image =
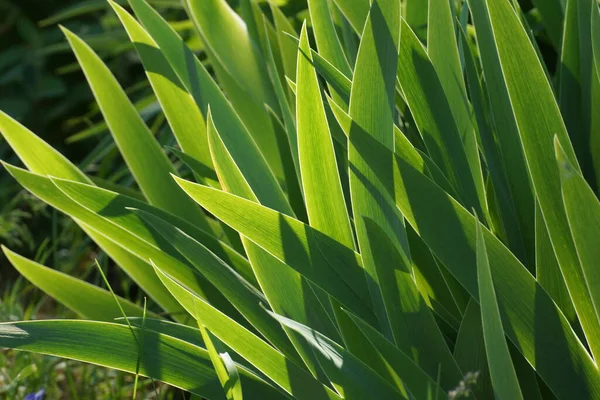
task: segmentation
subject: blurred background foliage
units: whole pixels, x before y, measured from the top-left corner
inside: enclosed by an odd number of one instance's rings
[[[102,57],[134,102],[143,118],[162,144],[167,146],[175,143],[146,78],[139,58],[121,25],[105,0],[0,0],[0,108],[18,120],[75,163],[103,186],[118,191],[126,191],[135,185],[106,128],[88,85],[58,25],[62,24],[85,40]],[[0,173],[0,241],[25,257],[101,286],[101,277],[92,262],[97,258],[108,272],[109,280],[117,293],[136,302],[141,302],[141,294],[127,276],[117,268],[113,268],[99,248],[68,218],[64,217],[22,189],[3,169]],[[110,399],[131,398],[133,380],[131,376],[89,365],[33,354],[2,351],[0,355],[0,399],[20,399],[43,388],[48,399]],[[70,318],[76,316],[21,278],[0,253],[0,321],[52,318]],[[561,32],[546,32],[542,23],[543,18],[558,18],[561,26],[563,16],[547,15],[536,7],[535,0],[519,0],[537,41],[541,53],[550,69],[559,62],[555,41]],[[195,33],[179,0],[148,0],[172,25],[206,65],[200,39]],[[298,30],[307,15],[306,0],[271,0],[280,7]],[[179,392],[162,387],[154,389],[149,381],[140,398],[182,398]],[[0,158],[18,166],[19,162],[0,136]],[[269,14],[267,0],[260,0],[265,12]],[[238,1],[232,0],[231,5],[236,8]]]

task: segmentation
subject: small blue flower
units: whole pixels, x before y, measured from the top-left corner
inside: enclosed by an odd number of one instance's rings
[[[33,393],[27,394],[24,400],[43,400],[44,398],[44,393],[45,393],[44,389],[42,389],[35,393]]]

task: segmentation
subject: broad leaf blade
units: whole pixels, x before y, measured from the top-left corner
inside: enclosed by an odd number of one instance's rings
[[[449,0],[429,0],[427,52],[438,76],[452,113],[457,130],[460,136],[478,198],[478,207],[487,213],[487,205],[484,188],[484,183],[475,131],[471,118],[471,109],[467,96],[460,59],[454,20],[454,11]],[[425,93],[431,97],[434,93]]]
[[[194,98],[205,118],[208,112],[209,104],[215,125],[223,135],[222,139],[244,175],[256,190],[272,198],[275,203],[288,212],[292,212],[286,197],[254,140],[250,135],[235,110],[205,68],[193,53],[164,19],[142,0],[129,0],[136,15],[157,44],[184,86]]]
[[[168,173],[176,172],[166,156],[110,71],[88,45],[71,32],[65,30],[65,33],[90,85],[109,128],[131,172],[150,203],[203,227],[208,231],[208,224],[202,212],[174,184]]]
[[[180,146],[183,151],[201,162],[206,168],[206,173],[198,175],[203,183],[214,185],[216,182],[207,143],[204,118],[193,98],[186,90],[153,39],[133,17],[119,5],[111,1],[110,3],[124,26],[141,59],[148,78],[160,103],[164,113]]]
[[[166,239],[224,295],[257,330],[267,338],[272,344],[293,359],[295,352],[281,328],[270,319],[260,304],[266,302],[264,296],[247,282],[212,252],[181,230],[161,219],[141,210],[133,210],[156,231]]]
[[[338,336],[335,327],[331,327],[331,323],[327,324],[329,318],[316,294],[320,289],[311,284],[296,271],[242,235],[242,241],[250,262],[266,298],[275,312],[290,316],[301,321],[309,321],[313,326],[317,326],[327,332]],[[253,201],[258,201],[251,188],[240,172],[221,140],[210,116],[208,122],[208,127],[210,150],[218,172],[220,180],[224,188],[231,193]],[[311,349],[292,332],[286,329],[289,337],[310,371],[324,381],[327,381]],[[325,304],[329,302],[325,295]]]
[[[430,156],[452,185],[458,194],[462,202],[468,207],[475,207],[478,213],[485,215],[485,205],[481,202],[477,188],[477,180],[472,173],[467,152],[447,98],[441,81],[430,59],[421,43],[406,22],[402,20],[400,43],[400,53],[398,65],[398,79],[407,103]]]
[[[91,363],[128,372],[135,373],[139,347],[127,325],[90,321],[49,320],[0,324],[0,347],[4,347],[47,354]],[[205,349],[166,335],[145,328],[143,332],[144,340],[139,372],[143,376],[148,376],[198,395],[213,399],[226,399]],[[240,369],[243,384],[249,393],[255,393],[255,399],[273,398],[277,399],[286,397],[245,369]],[[136,336],[142,334],[141,329],[133,328]]]
[[[17,254],[2,245],[2,250],[8,259],[21,275],[47,294],[85,318],[101,321],[111,321],[121,316],[121,311],[115,303],[113,296],[107,291],[84,281],[75,278],[56,270],[43,266]],[[118,299],[127,316],[141,316],[144,311],[141,307],[123,298]]]
[[[350,99],[349,113],[352,123],[349,133],[348,148],[350,188],[353,213],[358,245],[365,269],[372,305],[379,323],[379,327],[387,338],[396,342],[403,333],[394,329],[399,327],[385,308],[392,307],[392,300],[384,290],[380,281],[387,274],[377,268],[388,269],[393,267],[376,263],[374,251],[371,247],[372,242],[365,224],[365,218],[369,218],[383,229],[404,261],[405,265],[409,264],[408,246],[402,217],[393,205],[393,200],[390,195],[393,186],[391,153],[382,153],[380,158],[369,158],[364,155],[371,141],[381,144],[391,151],[394,147],[394,135],[395,89],[399,33],[400,3],[395,1],[373,1],[364,27],[353,78]]]
[[[477,252],[477,269],[479,297],[481,312],[483,334],[492,384],[497,399],[523,399],[513,364],[509,352],[499,311],[491,272],[482,227],[476,218]]]
[[[369,398],[369,397],[385,399],[401,399],[405,398],[371,369],[361,361],[341,346],[322,334],[304,325],[285,317],[271,313],[273,317],[283,325],[302,335],[314,348],[322,365],[333,384],[347,397]]]
[[[311,64],[312,58],[305,24],[303,26],[300,41],[297,70],[296,114],[301,174],[309,220],[311,226],[325,233],[350,248],[354,247],[352,231],[344,199],[331,136],[316,72]]]
[[[485,239],[503,324],[507,329],[506,334],[546,383],[559,397],[586,396],[591,392],[600,391],[600,381],[591,357],[579,340],[561,311],[528,271],[498,239],[484,229],[483,234]],[[402,159],[396,157],[396,201],[407,220],[446,267],[469,293],[477,300],[478,294],[476,274],[474,217],[450,196]],[[544,332],[544,341],[537,341],[539,332]]]
[[[500,63],[517,124],[530,173],[544,219],[564,278],[593,355],[600,354],[600,325],[595,313],[571,236],[569,232],[567,219],[561,199],[556,195],[560,190],[560,179],[553,154],[553,139],[556,134],[570,160],[579,171],[575,155],[551,88],[539,60],[523,26],[509,3],[505,1],[487,1],[487,9],[497,47]],[[531,67],[525,69],[521,68],[524,63]]]
[[[30,131],[5,114],[0,111],[0,130],[7,141],[23,162],[33,173],[46,175],[51,174],[57,177],[87,184],[92,184],[89,178],[67,159]],[[144,291],[167,311],[176,313],[182,310],[161,284],[155,275],[146,273],[151,270],[149,265],[129,253],[104,236],[98,234],[90,227],[76,220],[86,232],[119,266],[125,270]]]
[[[261,339],[187,290],[179,283],[161,271],[160,266],[155,265],[156,272],[165,285],[184,307],[193,315],[199,318],[198,322],[207,328],[223,342],[251,363],[288,393],[300,399],[340,399],[337,395],[314,379],[308,372],[302,369]]]
[[[370,308],[363,302],[369,298],[363,271],[359,265],[356,253],[324,234],[297,220],[260,205],[237,196],[192,183],[181,179],[176,179],[188,194],[211,213],[283,262],[291,267],[336,298],[348,308],[370,321]]]
[[[596,261],[600,258],[600,248],[597,244],[597,240],[600,230],[600,204],[594,192],[577,169],[570,162],[559,142],[555,139],[556,158],[560,172],[562,195],[571,233],[579,258],[585,279],[597,317],[600,309],[600,276]]]

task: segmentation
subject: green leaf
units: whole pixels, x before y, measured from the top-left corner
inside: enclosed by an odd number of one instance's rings
[[[489,117],[495,137],[502,166],[505,170],[509,192],[512,196],[520,227],[528,248],[530,256],[533,251],[535,204],[533,189],[530,182],[529,174],[524,174],[523,171],[527,171],[527,167],[519,133],[496,48],[493,30],[483,2],[479,0],[468,0],[476,32],[478,49],[483,70],[482,80],[486,87],[486,98],[490,113]],[[495,187],[496,192],[499,196],[500,188]]]
[[[365,224],[365,217],[374,221],[389,237],[405,265],[409,265],[408,245],[402,217],[394,205],[391,196],[393,184],[392,173],[392,152],[384,153],[378,158],[367,158],[364,153],[369,140],[377,141],[390,150],[394,150],[394,113],[395,87],[397,63],[400,9],[398,2],[373,1],[363,32],[355,68],[350,99],[349,113],[352,123],[349,133],[348,147],[350,186],[353,212],[358,244],[366,273],[372,305],[382,331],[387,338],[393,341],[399,340],[396,336],[403,334],[394,330],[396,323],[386,309],[393,307],[389,294],[385,292],[380,281],[389,271],[379,271],[378,269],[392,269],[391,265],[376,263],[371,238]]]
[[[329,128],[316,72],[311,64],[312,58],[305,24],[303,26],[300,39],[296,82],[297,86],[296,101],[296,112],[299,152],[302,181],[310,225],[350,248],[354,247],[353,235],[346,207],[335,156],[332,138]]]
[[[600,225],[600,204],[595,194],[576,167],[570,162],[557,138],[555,138],[556,157],[560,173],[562,195],[570,229],[581,265],[597,318],[600,307],[600,275],[596,266],[600,251],[597,241]]]
[[[589,144],[589,132],[585,129],[583,104],[582,71],[582,65],[579,31],[580,26],[579,19],[579,1],[573,0],[567,0],[561,50],[560,67],[558,75],[557,89],[559,106],[574,149],[584,173],[590,170],[592,161]]]
[[[289,394],[300,399],[340,399],[335,393],[314,379],[311,375],[261,339],[217,310],[189,291],[179,283],[162,271],[160,265],[155,265],[156,272],[165,285],[184,307],[193,315],[199,318],[198,323],[203,325],[228,346],[256,367]]]
[[[313,50],[311,50],[312,61],[315,68],[319,74],[325,79],[333,93],[342,104],[347,104],[349,100],[352,83],[351,79],[352,75],[345,75],[330,62],[319,53]]]
[[[354,29],[358,34],[362,33],[366,21],[368,17],[369,9],[370,4],[368,0],[333,0],[342,13],[350,23]]]
[[[483,335],[492,384],[496,399],[523,399],[514,367],[512,363],[505,336],[495,291],[492,274],[490,268],[482,226],[476,218],[477,269],[479,298],[481,312]]]
[[[137,214],[176,249],[239,310],[242,315],[277,348],[293,360],[295,352],[281,328],[270,319],[260,304],[266,302],[265,297],[257,289],[253,287],[213,253],[197,241],[178,228],[151,214],[140,210],[132,210]]]
[[[362,339],[368,341],[374,348],[376,355],[385,366],[387,374],[394,375],[396,379],[399,379],[409,392],[416,398],[436,398],[440,400],[447,398],[444,390],[439,387],[437,382],[420,368],[412,359],[409,355],[405,354],[385,338],[382,334],[358,317],[349,312],[346,312],[356,326],[361,331],[364,336]],[[438,396],[430,396],[435,392]]]
[[[309,321],[314,325],[337,337],[338,335],[330,320],[317,294],[321,289],[311,284],[297,272],[281,261],[242,235],[242,241],[251,264],[266,298],[271,306],[276,312],[291,316],[301,321]],[[208,128],[210,148],[219,176],[224,188],[232,194],[257,202],[258,200],[227,151],[209,115]],[[313,374],[327,380],[318,364],[309,346],[299,340],[293,332],[286,330],[290,339],[307,366]],[[330,303],[325,294],[324,304]]]
[[[46,320],[0,324],[0,347],[12,348],[24,351],[30,351],[87,362],[135,374],[139,347],[127,325],[91,321]],[[170,336],[144,328],[144,340],[139,371],[140,375],[151,377],[195,394],[212,399],[225,399],[222,389],[205,349]],[[239,368],[242,384],[255,399],[272,399],[286,398],[282,394],[244,368]],[[134,332],[140,334],[140,329],[133,328]]]
[[[286,175],[283,159],[289,151],[289,142],[281,145],[278,141],[265,106],[278,111],[279,105],[268,75],[265,62],[260,51],[260,44],[252,41],[245,23],[231,8],[225,0],[186,0],[189,15],[194,22],[202,38],[216,75],[229,100],[251,135],[274,173],[282,183],[293,184],[286,181]],[[220,129],[215,109],[213,110],[216,123]],[[290,175],[296,177],[295,173]]]
[[[282,81],[279,77],[277,69],[273,47],[270,40],[266,40],[266,45],[264,50],[267,63],[267,69],[270,78],[275,90],[281,111],[282,116],[285,129],[288,139],[291,155],[296,173],[299,174],[300,169],[298,155],[298,143],[296,125],[292,111],[292,106],[289,101],[288,95],[284,89]],[[263,15],[263,22],[265,30],[265,34],[267,34],[269,27],[269,22]],[[300,180],[298,177],[298,183]]]
[[[563,26],[563,20],[565,12],[564,8],[565,8],[564,4],[570,0],[533,0],[532,2],[540,13],[547,33],[553,45],[557,49],[559,49],[561,44],[561,37]]]
[[[371,369],[347,350],[327,337],[311,328],[285,317],[270,312],[273,317],[283,325],[302,335],[313,347],[317,353],[320,361],[328,376],[338,391],[346,397],[370,398],[368,397],[387,399],[401,399],[406,398],[385,381]]]
[[[426,42],[428,34],[428,12],[429,0],[406,0],[404,16],[405,20],[420,40],[424,43]]]
[[[447,271],[444,266],[440,265],[427,246],[412,228],[407,227],[407,232],[410,246],[416,285],[426,304],[440,317],[448,324],[458,331],[459,325],[466,305],[461,300],[462,296],[470,297]]]
[[[46,174],[52,173],[55,176],[71,180],[87,183],[91,183],[90,179],[65,157],[29,130],[5,113],[0,111],[0,130],[3,136],[8,143],[28,169],[35,173]]]
[[[503,325],[509,327],[505,333],[558,397],[586,396],[600,388],[600,380],[591,357],[579,340],[561,311],[528,271],[504,245],[487,230],[482,230],[485,240]],[[465,289],[477,300],[478,296],[476,272],[474,217],[450,196],[400,157],[395,158],[396,203],[407,220],[432,251]],[[374,149],[374,155],[385,150],[384,146]],[[544,340],[539,340],[542,331]]]
[[[450,106],[449,100],[446,96],[442,82],[424,48],[406,22],[402,19],[402,24],[400,40],[400,53],[398,65],[398,79],[408,106],[410,110],[431,158],[442,171],[457,192],[461,201],[468,207],[475,207],[479,214],[485,215],[485,204],[480,200],[477,181],[482,178],[473,176],[469,162],[469,158]]]
[[[459,31],[464,52],[464,64],[471,98],[477,124],[480,146],[493,186],[493,194],[488,192],[488,196],[495,195],[500,213],[500,226],[494,226],[496,235],[503,239],[512,252],[532,270],[533,264],[533,250],[534,232],[530,223],[529,219],[519,218],[517,211],[518,207],[511,192],[507,175],[492,127],[488,113],[488,103],[482,80],[479,75],[475,59],[465,31],[461,27]]]
[[[185,311],[164,287],[148,263],[130,252],[116,243],[108,239],[90,226],[80,221],[78,223],[89,237],[100,246],[100,248],[122,268],[137,285],[141,288],[168,314],[176,321],[181,322],[187,321],[189,317]]]
[[[65,191],[71,191],[73,195],[77,195],[77,189],[82,186],[75,186],[75,190],[63,181],[57,179],[53,180],[6,164],[4,165],[20,184],[45,202],[90,227],[95,231],[119,245],[142,260],[146,261],[150,258],[165,259],[169,267],[169,272],[186,282],[190,289],[204,296],[209,297],[227,312],[237,313],[229,304],[227,300],[207,282],[202,278],[200,274],[182,260],[180,255],[168,242],[158,237],[151,231],[131,212],[119,206],[103,210],[105,216],[96,213],[78,203],[58,188],[60,184]],[[115,197],[122,199],[125,197],[98,188],[99,194],[105,194],[105,198],[96,197],[92,199],[102,204],[110,204],[110,200],[102,202]],[[134,205],[145,204],[129,198]],[[126,219],[122,227],[117,223],[121,219]],[[74,185],[86,185],[76,183]]]
[[[256,190],[268,194],[279,207],[291,213],[291,209],[283,192],[260,150],[230,103],[202,64],[176,33],[160,15],[146,4],[144,0],[129,0],[136,15],[157,44],[186,89],[194,98],[206,119],[209,103],[215,125],[222,134],[222,139],[244,175]]]
[[[48,295],[85,318],[101,321],[111,321],[120,316],[121,312],[110,293],[98,287],[53,269],[46,267],[21,256],[2,246],[3,251],[7,258],[20,274]],[[141,316],[144,311],[141,307],[123,298],[119,298],[119,302],[123,308],[127,316]]]
[[[297,34],[294,28],[283,12],[273,2],[269,2],[271,12],[273,16],[276,32],[277,41],[280,49],[284,73],[285,77],[296,77],[297,55],[297,47],[292,38],[296,38]],[[288,100],[293,104],[293,94],[290,89]]]
[[[454,119],[456,127],[463,144],[464,150],[478,197],[480,209],[487,213],[487,204],[478,146],[474,127],[471,117],[471,109],[466,92],[456,35],[456,31],[454,13],[450,2],[446,0],[429,0],[427,51],[441,84]],[[434,93],[429,93],[429,99]]]
[[[115,141],[129,168],[144,194],[151,204],[170,212],[186,220],[191,221],[209,231],[208,224],[203,214],[174,184],[168,173],[176,172],[173,167],[145,124],[110,71],[88,45],[70,31],[63,29],[66,36],[84,72]]]
[[[430,157],[416,148],[399,128],[394,124],[394,139],[395,153],[399,156],[403,158],[418,170],[426,174],[446,191],[452,194],[454,191],[447,179]],[[328,97],[328,103],[332,112],[344,134],[348,136],[353,125],[352,118],[330,97]],[[338,139],[337,141],[345,148],[347,148],[347,140],[343,141]]]
[[[205,328],[203,326],[199,325],[202,336],[212,363],[228,400],[243,400],[241,383],[238,370],[230,356],[223,348],[218,338],[217,338]]]
[[[334,297],[348,308],[369,321],[372,319],[370,309],[364,302],[369,300],[364,274],[358,261],[359,255],[326,235],[295,219],[234,195],[176,178],[178,182],[191,197],[215,216],[281,261],[291,267]]]
[[[351,67],[344,53],[342,45],[336,31],[330,12],[329,1],[309,0],[308,7],[313,28],[313,33],[315,37],[318,51],[323,58],[330,61],[333,66],[342,72],[345,76],[351,76],[352,72]],[[336,93],[333,93],[334,99],[339,100]]]
[[[406,264],[390,238],[376,222],[363,216],[370,248],[373,253],[373,261],[378,268],[377,273],[382,294],[386,303],[386,309],[393,335],[392,341],[404,354],[409,354],[415,363],[432,377],[440,374],[440,384],[445,388],[450,388],[461,379],[462,375],[434,318],[431,310],[426,304],[417,287],[412,266]]]
[[[594,59],[595,68],[598,79],[600,79],[600,10],[596,4],[592,4],[592,18],[591,24],[593,57]]]
[[[195,226],[171,214],[129,197],[103,189],[66,180],[54,179],[54,184],[64,193],[76,202],[97,215],[133,233],[138,238],[154,244],[160,247],[161,243],[165,244],[169,241],[159,241],[143,221],[128,209],[134,208],[143,210],[158,217],[188,234],[234,268],[244,272],[250,268],[246,259],[228,246]],[[167,252],[173,247],[167,246],[163,250]]]
[[[457,335],[454,351],[454,358],[464,372],[477,374],[477,384],[473,391],[476,398],[486,399],[494,397],[491,380],[489,374],[489,370],[482,327],[481,312],[478,303],[472,298],[468,304]]]
[[[536,279],[549,294],[575,328],[578,327],[580,333],[580,324],[577,318],[574,307],[563,277],[544,221],[538,204],[536,207],[536,219],[535,223],[536,227],[536,272]]]
[[[577,6],[577,10],[571,11],[577,14],[578,21],[576,29],[578,29],[579,45],[580,86],[582,98],[581,102],[583,135],[587,160],[581,166],[584,171],[584,176],[597,188],[600,182],[600,161],[598,154],[600,147],[600,113],[598,105],[600,101],[600,82],[598,78],[598,70],[594,60],[594,34],[592,24],[597,12],[596,2],[592,0],[579,0]]]
[[[207,143],[204,118],[193,98],[186,90],[153,39],[133,17],[119,5],[110,0],[111,5],[125,28],[141,59],[149,81],[160,103],[161,107],[182,150],[196,159],[205,166],[206,173],[198,176],[204,184],[216,185],[216,180]]]
[[[67,179],[83,183],[91,183],[90,179],[74,165],[62,155],[30,131],[5,114],[0,111],[0,130],[9,144],[26,166],[34,173],[45,175],[51,174],[59,178]],[[156,276],[146,272],[152,270],[148,264],[133,256],[105,237],[96,233],[91,227],[77,221],[91,238],[154,300],[167,311],[176,313],[182,309],[164,288]]]
[[[210,50],[210,56],[215,58],[213,65],[216,61],[237,83],[242,88],[249,93],[258,104],[268,104],[271,108],[276,109],[277,103],[267,74],[266,67],[257,43],[254,43],[243,20],[235,13],[225,0],[186,0],[190,16],[195,23],[206,45]]]
[[[595,313],[571,236],[569,233],[568,222],[561,199],[555,194],[560,192],[560,179],[553,153],[553,136],[557,135],[568,157],[578,170],[577,161],[551,88],[538,58],[525,30],[511,6],[505,1],[487,1],[487,10],[492,27],[499,58],[532,180],[543,216],[564,278],[593,355],[600,354],[600,325]],[[529,65],[527,69],[521,68],[524,64]]]

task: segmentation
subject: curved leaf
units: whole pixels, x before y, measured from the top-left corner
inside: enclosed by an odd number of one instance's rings
[[[36,352],[87,362],[128,372],[135,373],[139,347],[128,326],[103,322],[89,321],[45,320],[13,323],[0,323],[0,347]],[[136,336],[143,334],[144,338],[139,370],[140,375],[151,377],[203,397],[225,400],[225,396],[205,349],[166,335],[147,329],[134,328]],[[278,399],[286,398],[265,382],[243,368],[239,368],[243,385],[255,399],[273,398]]]

